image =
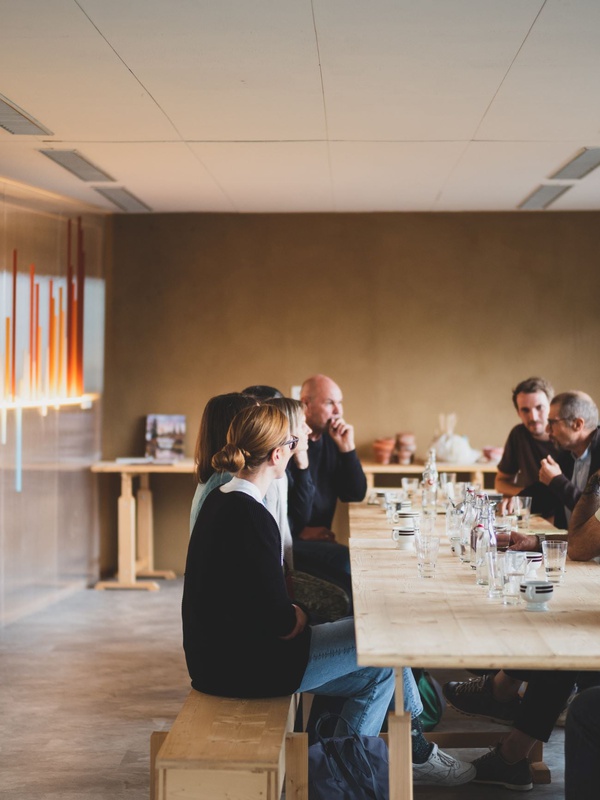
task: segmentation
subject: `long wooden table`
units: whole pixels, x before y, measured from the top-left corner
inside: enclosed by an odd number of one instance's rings
[[[503,606],[500,601],[488,600],[485,588],[476,585],[473,570],[450,553],[449,541],[443,535],[435,578],[427,581],[418,577],[415,552],[397,550],[382,510],[376,506],[362,504],[350,506],[350,548],[358,660],[359,665],[394,667],[398,672],[396,683],[396,713],[389,718],[390,765],[390,800],[412,800],[412,766],[410,762],[410,715],[403,713],[401,667],[498,669],[502,668],[600,670],[600,572],[597,563],[568,562],[565,584],[556,588],[547,613],[530,613],[522,606]],[[438,525],[444,525],[442,514]]]
[[[95,589],[131,589],[156,591],[160,586],[153,580],[138,580],[138,578],[154,578],[173,579],[177,576],[170,570],[155,570],[154,565],[154,537],[152,493],[149,480],[151,474],[193,474],[194,466],[192,459],[184,459],[176,462],[162,464],[157,462],[137,463],[129,463],[116,461],[102,461],[91,465],[91,471],[97,473],[119,473],[121,477],[121,492],[118,502],[118,573],[115,581],[100,581],[95,585]],[[132,483],[135,478],[139,478],[140,483],[136,494]]]

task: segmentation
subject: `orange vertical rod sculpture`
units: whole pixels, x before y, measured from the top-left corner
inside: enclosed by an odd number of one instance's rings
[[[34,323],[35,315],[34,311],[35,295],[34,281],[35,277],[35,268],[33,262],[30,266],[30,295],[29,340],[29,390],[31,395],[33,395],[34,381],[35,347],[35,330]]]
[[[56,359],[55,355],[56,339],[56,326],[53,290],[53,280],[49,279],[49,307],[48,348],[48,382],[50,395],[56,395]]]
[[[63,298],[63,287],[59,287],[59,302],[58,317],[59,321],[58,340],[58,395],[62,394],[65,381],[65,368],[64,364],[65,348],[65,318]]]
[[[41,335],[41,328],[39,323],[40,301],[40,285],[38,282],[35,286],[35,335],[36,339],[35,356],[35,368],[34,372],[35,388],[36,393],[39,395],[41,391],[41,362],[42,358]]]
[[[72,345],[71,358],[71,374],[72,382],[69,394],[72,396],[76,396],[78,392],[77,389],[77,369],[78,353],[77,330],[78,301],[75,295],[75,283],[73,289],[72,318],[72,332],[71,341]]]
[[[73,324],[72,314],[73,306],[73,272],[71,258],[71,219],[68,220],[67,243],[67,282],[66,305],[66,393],[68,397],[72,393],[73,375],[72,368],[73,364],[72,360],[73,342],[72,338]]]
[[[11,321],[10,317],[6,317],[5,322],[5,363],[4,386],[4,396],[6,400],[10,393],[10,388],[11,374],[10,370],[11,336]]]
[[[16,311],[17,289],[17,249],[13,250],[13,286],[12,309],[12,329],[11,344],[12,348],[11,369],[10,390],[12,399],[16,400]]]
[[[83,247],[83,233],[81,217],[78,217],[77,244],[77,333],[76,337],[77,349],[76,347],[77,359],[76,375],[77,383],[77,395],[83,395],[83,343],[84,321],[84,309],[85,259]]]

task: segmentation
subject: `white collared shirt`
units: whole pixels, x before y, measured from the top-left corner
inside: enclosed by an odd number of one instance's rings
[[[241,478],[234,476],[229,482],[219,487],[220,491],[224,493],[228,493],[236,491],[247,494],[260,503],[264,504],[263,499],[257,486],[251,482]]]

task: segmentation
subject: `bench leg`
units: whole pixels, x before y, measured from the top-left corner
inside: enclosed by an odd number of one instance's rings
[[[286,800],[308,800],[308,737],[306,733],[292,733],[286,734],[286,744],[285,755],[286,773],[285,782]]]
[[[155,731],[151,733],[150,744],[150,800],[157,800],[158,796],[157,777],[156,762],[156,758],[161,747],[168,734],[168,731]]]

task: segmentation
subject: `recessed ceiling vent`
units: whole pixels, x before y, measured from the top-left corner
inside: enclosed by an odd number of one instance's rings
[[[53,150],[40,150],[40,152],[82,180],[88,182],[96,182],[115,181],[112,177],[102,170],[94,165],[90,161],[75,150]]]
[[[0,127],[12,134],[17,135],[53,135],[53,132],[42,125],[29,115],[7,99],[0,95]]]
[[[554,180],[577,180],[582,178],[600,165],[600,147],[594,148],[585,148],[581,151],[570,161],[565,166],[561,168],[554,174],[550,178]]]
[[[147,212],[153,210],[146,205],[126,189],[117,187],[92,187],[99,193],[123,211],[134,212]]]
[[[571,187],[571,185],[560,185],[541,185],[517,207],[524,210],[542,210],[546,208]]]

